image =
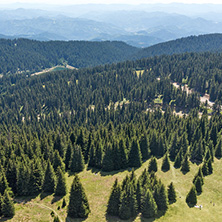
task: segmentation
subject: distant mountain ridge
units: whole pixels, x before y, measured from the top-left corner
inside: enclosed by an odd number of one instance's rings
[[[189,52],[222,52],[222,34],[207,34],[209,35],[192,36],[154,45],[143,49],[130,46],[123,42],[117,41],[92,42],[86,41],[51,41],[43,42],[34,40],[22,39],[18,39],[10,40],[0,39],[0,55],[1,53],[0,62],[0,73],[4,74],[11,73],[15,73],[23,71],[32,72],[40,71],[46,68],[49,68],[56,65],[68,64],[77,68],[90,67],[107,64],[115,63],[128,60],[134,60],[154,56],[178,54]]]

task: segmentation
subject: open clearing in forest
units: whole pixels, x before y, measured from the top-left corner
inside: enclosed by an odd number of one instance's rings
[[[172,169],[172,161],[170,171],[164,173],[160,170],[162,161],[162,159],[158,159],[158,169],[157,176],[163,181],[166,186],[170,184],[171,180],[174,183],[177,194],[177,202],[169,206],[169,208],[165,215],[156,219],[155,221],[162,222],[167,222],[178,221],[182,222],[193,221],[216,222],[221,221],[222,203],[222,180],[221,175],[222,161],[215,159],[213,165],[214,173],[204,178],[203,193],[198,198],[198,204],[203,206],[202,210],[195,208],[189,208],[185,202],[186,195],[192,186],[192,181],[194,176],[198,170],[198,166],[194,164],[191,164],[191,171],[185,175],[178,169]],[[102,222],[107,221],[111,222],[118,221],[123,221],[118,218],[112,217],[106,217],[105,213],[107,201],[113,184],[116,178],[120,181],[130,172],[127,170],[119,172],[104,173],[96,170],[85,170],[79,174],[82,183],[85,189],[90,204],[91,212],[89,216],[85,221],[88,222]],[[52,195],[48,196],[42,196],[40,195],[33,198],[27,197],[16,198],[25,201],[25,202],[15,204],[16,206],[16,214],[14,218],[7,220],[12,222],[25,221],[30,221],[34,222],[41,221],[53,221],[53,219],[50,215],[52,208],[58,214],[62,221],[78,222],[83,220],[66,218],[66,208],[58,210],[58,206],[62,206],[62,198],[60,199],[54,198]],[[141,168],[137,169],[135,172],[138,177],[144,169],[148,167],[149,161],[146,161]],[[133,220],[126,220],[126,222],[136,221],[137,222],[143,221],[144,222],[151,222],[153,219],[148,220],[140,218],[140,214],[138,217]],[[66,175],[68,187],[69,191],[73,178],[73,176]],[[66,202],[68,202],[68,193],[66,197]],[[216,206],[212,206],[214,202]]]

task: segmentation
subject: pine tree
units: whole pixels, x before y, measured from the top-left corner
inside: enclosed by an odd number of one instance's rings
[[[220,136],[219,139],[218,138],[217,143],[215,147],[215,157],[218,159],[222,158],[222,140]]]
[[[7,179],[6,178],[4,171],[2,170],[0,177],[0,194],[3,195],[6,189],[8,192],[10,190]]]
[[[119,143],[119,147],[120,161],[121,159],[120,164],[120,168],[123,169],[127,168],[128,164],[128,159],[127,157],[125,144],[123,140],[124,139],[120,139]]]
[[[137,181],[136,190],[136,195],[138,210],[142,209],[141,208],[142,194],[142,188],[139,180]]]
[[[7,191],[5,191],[3,197],[3,199],[2,212],[5,217],[13,217],[15,215],[15,211],[14,204],[9,195]]]
[[[211,158],[207,161],[208,171],[208,175],[212,174],[213,173],[213,169],[212,162]]]
[[[166,192],[164,184],[163,185],[160,181],[159,184],[156,185],[154,191],[154,198],[158,208],[158,210],[165,211],[168,209],[168,199],[167,192]]]
[[[68,170],[69,170],[69,166],[72,155],[72,148],[73,148],[71,144],[72,143],[69,143],[66,150],[65,159],[64,161],[65,165],[65,169]]]
[[[190,167],[187,153],[184,157],[181,167],[181,171],[184,173],[186,173],[190,171]]]
[[[2,210],[3,204],[3,198],[0,192],[0,218],[3,214]]]
[[[18,170],[15,162],[10,159],[8,161],[7,168],[5,173],[9,186],[9,188],[10,186],[14,194],[18,193],[17,192],[16,188],[17,178]]]
[[[55,191],[55,195],[58,196],[65,196],[67,192],[66,182],[64,173],[63,172],[60,167],[57,170],[57,183]]]
[[[209,174],[208,165],[208,164],[205,160],[204,163],[202,167],[202,170],[203,176],[207,176]]]
[[[202,193],[202,182],[200,177],[199,176],[195,179],[194,183],[197,193],[200,194]]]
[[[53,149],[58,151],[60,156],[63,158],[64,150],[64,146],[62,144],[61,138],[60,134],[57,134],[56,139],[55,138]]]
[[[145,196],[142,202],[141,212],[143,217],[146,218],[153,218],[157,213],[157,205],[154,199],[152,194],[149,189],[146,192]]]
[[[113,152],[111,144],[108,144],[106,149],[105,152],[102,164],[102,170],[108,172],[113,171],[114,169],[113,156]]]
[[[168,199],[170,203],[172,203],[176,202],[176,192],[172,181],[168,187]]]
[[[55,172],[56,172],[58,167],[60,167],[63,171],[64,173],[65,171],[65,166],[61,157],[58,150],[55,150],[54,158],[53,167]]]
[[[136,139],[133,139],[132,144],[130,149],[129,158],[129,166],[132,167],[140,167],[142,164],[142,158],[140,148],[138,143]]]
[[[130,184],[127,184],[121,196],[121,202],[119,210],[119,216],[120,218],[125,220],[135,216],[137,215],[137,208],[136,197],[134,191],[133,185],[129,183]]]
[[[120,201],[121,191],[120,187],[118,183],[118,180],[116,179],[113,185],[111,193],[108,201],[107,210],[107,214],[114,216],[118,216],[119,215],[119,211]]]
[[[166,153],[163,159],[162,166],[161,165],[161,170],[165,172],[169,170],[170,170],[170,163],[169,158],[167,153]]]
[[[80,146],[76,145],[74,148],[70,162],[69,168],[72,173],[76,172],[80,172],[84,170],[84,166],[85,167],[83,154],[82,154]]]
[[[140,143],[139,141],[142,156],[142,160],[147,160],[149,158],[150,152],[148,144],[148,140],[146,136],[144,135],[143,134],[141,138],[140,139]]]
[[[186,202],[189,206],[193,206],[196,205],[197,202],[197,198],[196,189],[194,185],[189,192],[186,197]]]
[[[45,192],[54,193],[55,188],[56,184],[56,182],[55,173],[53,168],[49,160],[48,159],[47,167],[45,172],[43,186],[42,185],[42,190]]]
[[[149,163],[148,170],[148,172],[153,172],[151,171],[156,172],[157,172],[157,162],[156,157],[152,157]]]
[[[83,187],[78,176],[79,175],[76,175],[73,181],[71,188],[69,201],[68,210],[68,216],[72,218],[86,218],[90,212],[89,204]]]
[[[176,168],[180,168],[181,166],[182,160],[182,156],[181,151],[179,151],[176,156],[174,164],[175,169]]]
[[[63,208],[67,205],[66,202],[65,198],[63,198],[62,207]]]
[[[198,176],[201,180],[202,186],[204,184],[204,180],[202,171],[202,167],[199,167],[198,173],[194,176],[193,182],[193,184]]]

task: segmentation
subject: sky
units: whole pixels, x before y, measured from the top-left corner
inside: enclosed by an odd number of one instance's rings
[[[92,3],[99,4],[97,3],[108,4],[130,4],[157,3],[170,3],[174,2],[187,3],[193,3],[200,4],[209,3],[218,4],[222,4],[222,1],[220,0],[105,0],[107,1],[101,0],[57,0],[0,0],[0,4],[20,3],[35,3],[54,4],[62,4],[60,5],[69,4],[83,4]]]

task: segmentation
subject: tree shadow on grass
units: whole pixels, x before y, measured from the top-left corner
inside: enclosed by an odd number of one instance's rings
[[[6,218],[5,216],[4,218],[0,218],[0,222],[8,221],[12,219],[14,217],[8,217]]]
[[[75,222],[73,221],[78,222],[82,222],[86,220],[88,218],[74,218],[66,217],[65,222]]]
[[[28,196],[19,196],[14,198],[14,202],[19,203],[24,203],[24,204],[29,202],[34,199],[39,195],[37,193],[36,195]]]
[[[59,201],[62,199],[63,199],[64,196],[55,196],[54,194],[53,200],[52,198],[51,204],[55,204],[54,203]]]
[[[40,196],[41,201],[42,200],[48,196],[51,196],[53,194],[51,193],[41,193]]]
[[[112,171],[106,172],[95,168],[89,167],[88,166],[87,171],[91,171],[92,173],[96,175],[99,174],[102,176],[112,176],[119,173],[126,171],[131,172],[133,168],[129,168],[123,169]],[[137,168],[134,168],[135,171]]]
[[[106,214],[106,221],[109,222],[118,222],[116,221],[121,222],[119,221],[128,222],[133,222],[136,218],[138,216],[134,217],[133,217],[127,220],[123,220],[118,217],[114,216],[109,216],[111,215]]]

